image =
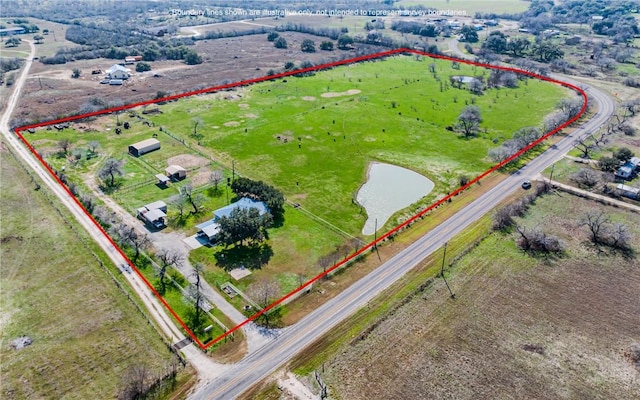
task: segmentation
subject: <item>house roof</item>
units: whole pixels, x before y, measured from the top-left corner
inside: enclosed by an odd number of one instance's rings
[[[200,232],[204,233],[206,236],[210,238],[218,232],[220,228],[218,223],[216,223],[214,219],[212,219],[207,221],[196,226]]]
[[[179,172],[183,172],[182,171],[186,172],[186,169],[178,165],[169,165],[165,170],[166,173],[170,175],[173,175]]]
[[[631,176],[633,172],[633,166],[629,166],[625,164],[624,166],[620,167],[617,171],[615,175],[624,177]]]
[[[228,217],[234,209],[238,208],[245,209],[254,208],[258,209],[260,216],[267,212],[267,207],[263,202],[257,201],[247,198],[243,198],[238,201],[214,211],[213,213],[217,218]]]
[[[151,210],[164,208],[167,206],[165,202],[161,201],[156,201],[151,203],[150,203],[145,206],[148,210]]]
[[[160,182],[165,183],[169,182],[171,180],[168,177],[162,174],[156,174],[155,176]]]
[[[640,157],[632,157],[629,161],[628,163],[634,165],[632,166],[636,167],[640,166]]]
[[[159,209],[151,209],[151,210],[143,214],[145,219],[148,221],[153,222],[166,217],[166,213]]]
[[[108,69],[106,71],[107,74],[111,74],[117,71],[120,71],[128,73],[129,71],[130,70],[118,64],[115,64]]]
[[[617,187],[617,189],[630,193],[633,193],[637,195],[640,194],[640,188],[637,188],[629,186],[622,184],[618,184]]]
[[[151,138],[136,143],[129,146],[132,146],[137,149],[141,149],[146,147],[149,146],[155,145],[160,143],[157,139],[153,138]]]

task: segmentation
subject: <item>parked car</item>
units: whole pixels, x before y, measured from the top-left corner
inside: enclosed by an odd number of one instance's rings
[[[527,190],[531,188],[532,186],[532,184],[530,180],[525,180],[521,185],[523,189]]]

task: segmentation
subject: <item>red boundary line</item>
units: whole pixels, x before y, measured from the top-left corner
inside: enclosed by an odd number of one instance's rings
[[[389,237],[455,196],[495,171],[513,161],[529,150],[538,145],[550,137],[579,119],[587,109],[588,99],[584,90],[577,86],[537,74],[515,68],[486,64],[442,55],[432,54],[408,48],[402,48],[310,67],[203,89],[126,105],[98,111],[19,127],[14,129],[15,133],[58,183],[64,188],[67,193],[92,221],[109,242],[128,263],[147,286],[196,343],[204,350],[217,343],[288,299],[375,246]],[[96,116],[146,105],[169,101],[191,96],[215,92],[226,89],[250,85],[257,83],[307,72],[317,71],[373,59],[378,59],[397,54],[415,54],[437,59],[453,61],[487,68],[513,72],[566,87],[578,92],[583,98],[583,106],[578,114],[498,164],[472,179],[466,184],[458,188],[445,197],[433,203],[412,217],[361,248],[333,266],[248,318],[244,321],[208,343],[204,345],[187,326],[131,261],[101,226],[70,191],[41,156],[28,142],[22,133],[24,130]]]

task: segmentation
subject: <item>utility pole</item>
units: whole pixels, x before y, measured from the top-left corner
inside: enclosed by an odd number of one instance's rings
[[[448,284],[444,275],[444,268],[446,255],[447,243],[446,241],[444,244],[444,251],[441,268],[441,276],[443,279],[448,290],[449,290],[451,298],[454,299],[455,299],[455,295],[452,291]]]
[[[553,164],[552,165],[552,166],[549,179],[549,186],[552,187],[552,180],[555,167],[555,163]]]

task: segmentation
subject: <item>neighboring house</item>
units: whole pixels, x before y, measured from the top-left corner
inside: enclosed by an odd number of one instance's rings
[[[129,146],[129,153],[137,157],[141,156],[152,151],[160,149],[161,146],[159,141],[154,138],[150,138],[152,139],[147,139]]]
[[[260,216],[267,212],[267,208],[264,202],[259,201],[255,201],[251,199],[244,197],[238,201],[214,211],[213,213],[215,217],[214,220],[224,217],[229,217],[232,211],[237,208],[244,209],[254,208],[258,209]]]
[[[622,184],[618,184],[617,189],[620,195],[632,199],[636,200],[640,200],[640,189]]]
[[[236,209],[243,209],[256,208],[261,216],[269,210],[263,202],[257,201],[247,198],[242,198],[236,202],[216,210],[213,212],[214,218],[196,226],[198,229],[197,235],[202,238],[206,238],[210,242],[219,230],[219,224],[216,222],[223,217],[229,217],[232,211]]]
[[[185,178],[186,178],[187,172],[184,168],[178,165],[169,165],[165,170],[166,175],[169,179],[174,180],[181,180]]]
[[[488,20],[483,23],[487,26],[497,26],[498,24],[499,23],[495,20]]]
[[[119,64],[114,64],[113,66],[106,70],[106,73],[109,79],[120,79],[125,80],[129,78],[130,70]]]
[[[201,224],[197,225],[198,231],[197,235],[200,237],[205,238],[209,241],[212,241],[215,235],[219,230],[219,224],[215,222],[215,219],[211,219]]]
[[[634,176],[635,172],[635,168],[631,165],[628,163],[626,163],[617,170],[615,174],[616,177],[627,180],[631,179]]]
[[[26,32],[25,28],[21,27],[12,27],[14,28],[10,28],[0,29],[0,36],[8,36],[18,34],[22,34],[26,33]]]
[[[166,226],[166,220],[167,205],[162,201],[156,201],[140,208],[136,210],[138,218],[144,221],[148,224],[158,229],[162,228]]]

